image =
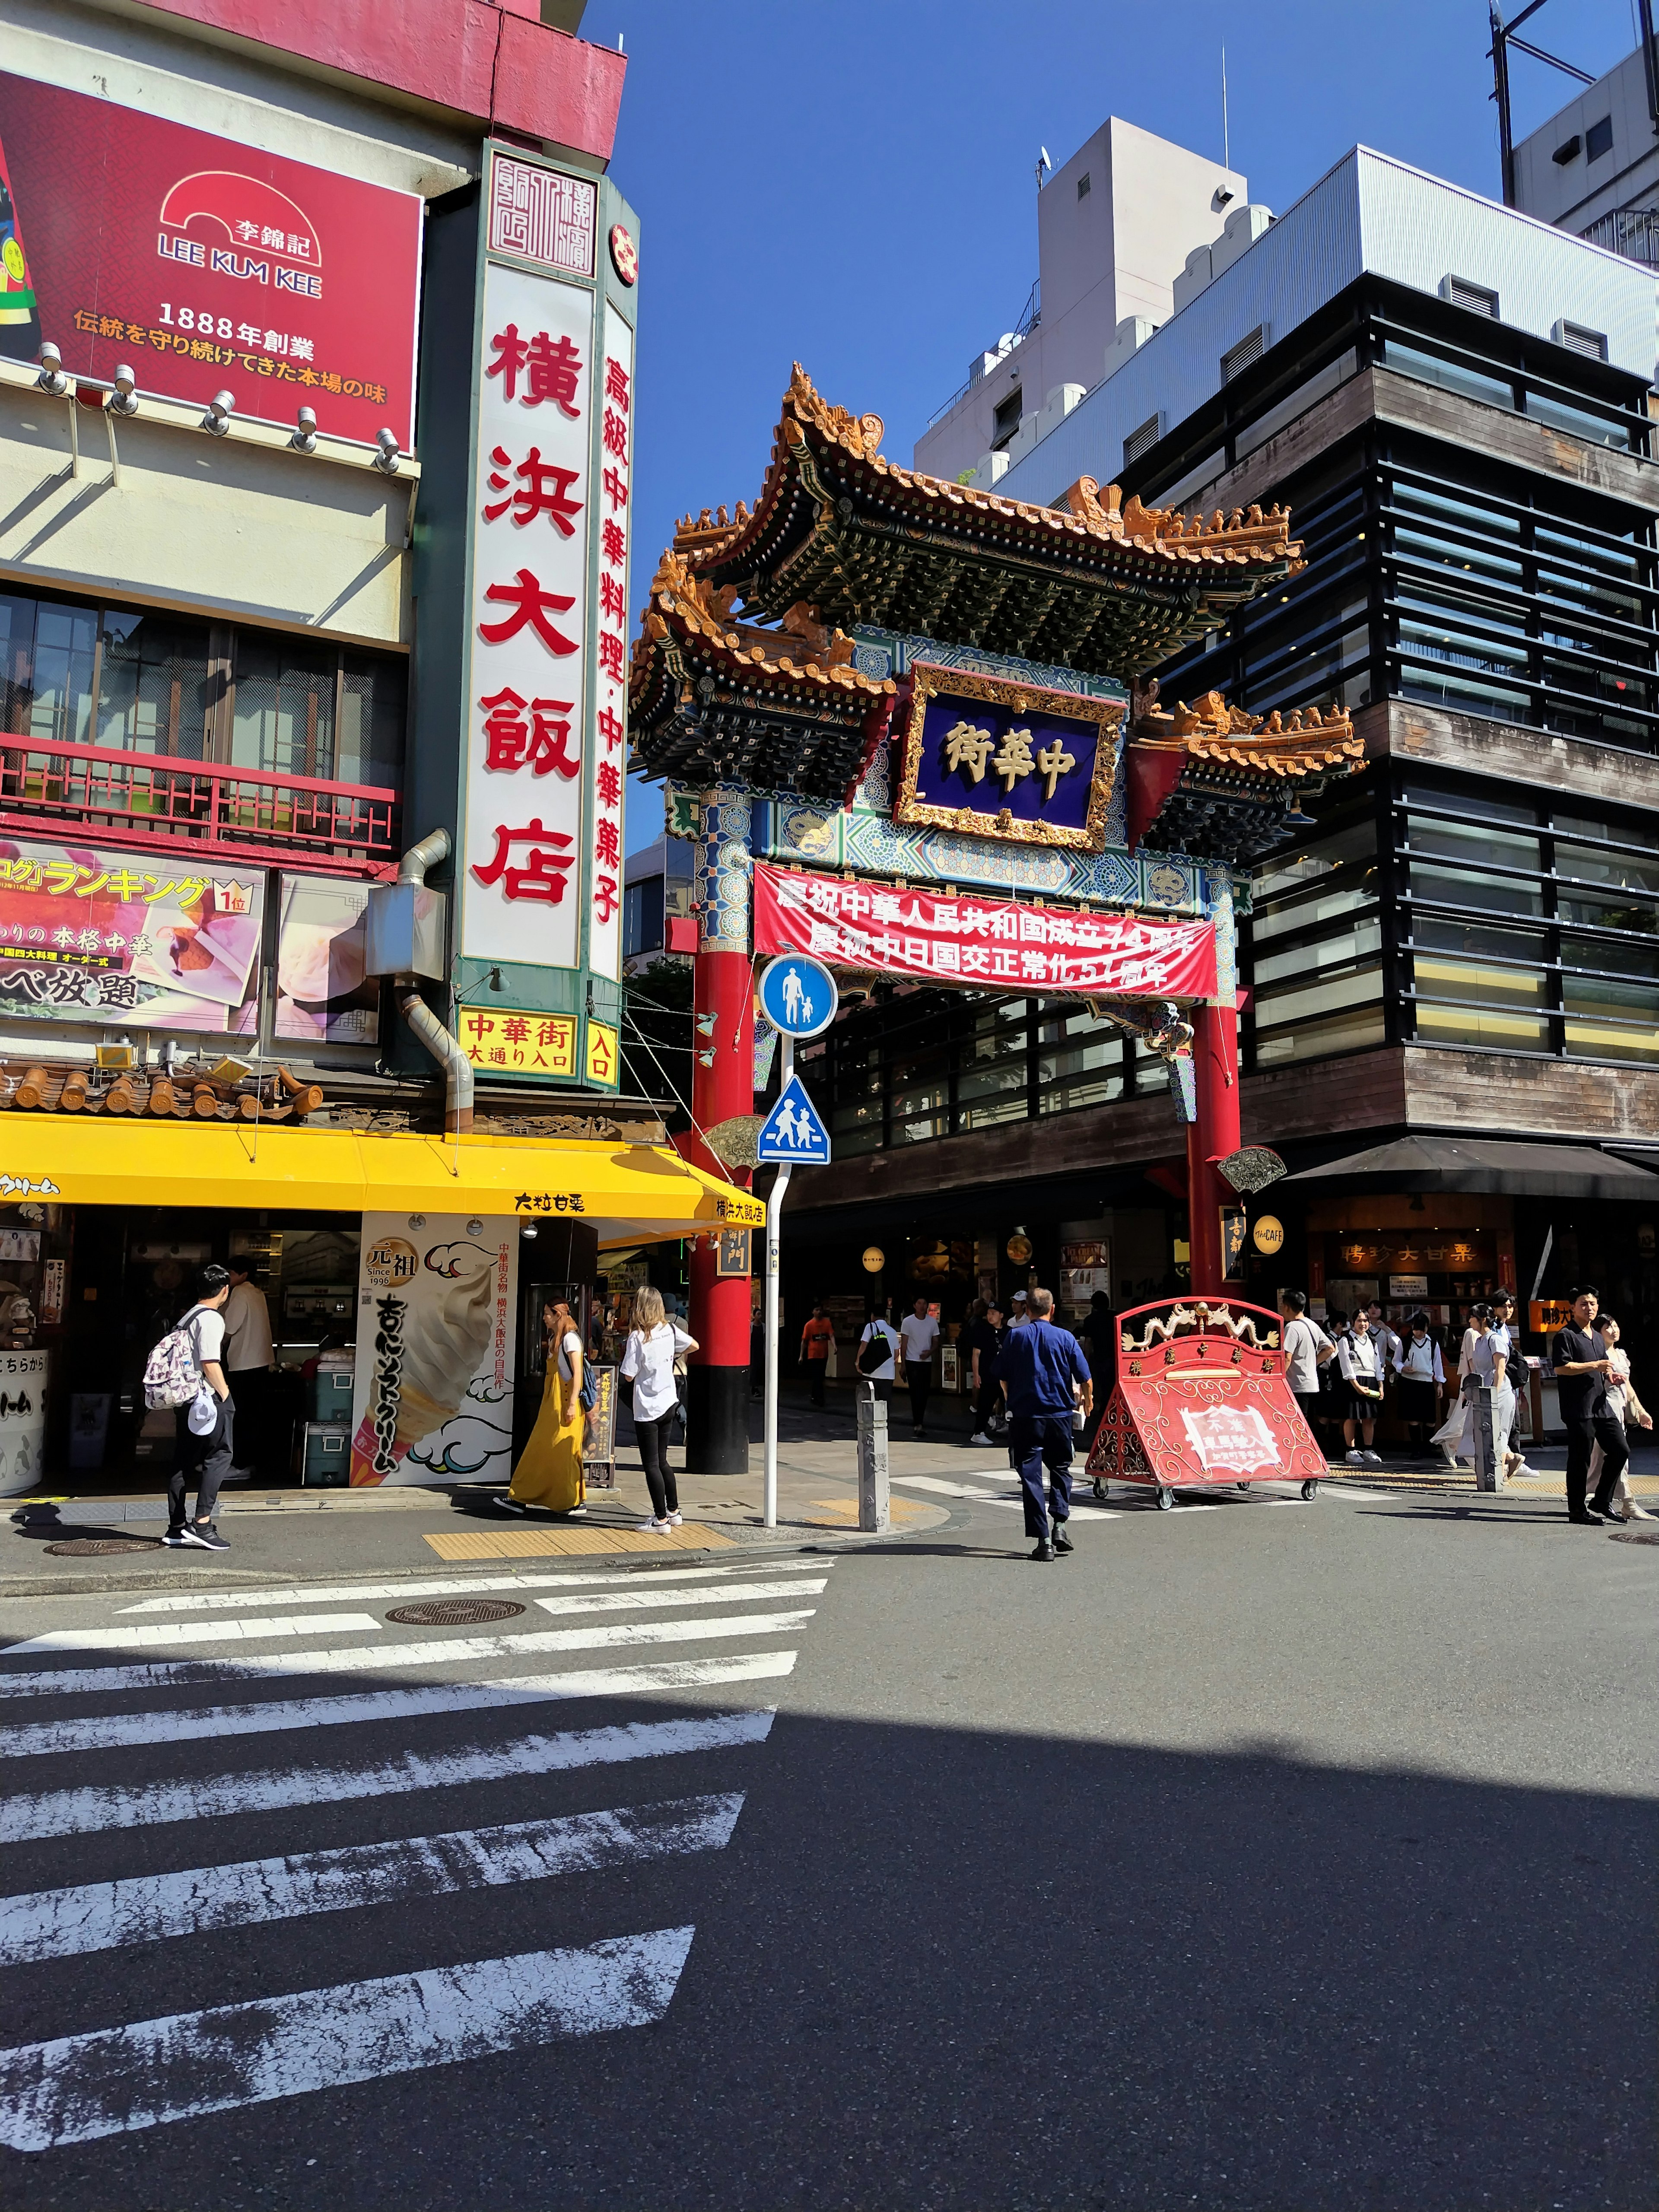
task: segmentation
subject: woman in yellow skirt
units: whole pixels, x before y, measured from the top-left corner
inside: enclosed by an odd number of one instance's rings
[[[580,1402],[583,1356],[580,1339],[568,1305],[562,1301],[548,1301],[542,1314],[546,1341],[545,1373],[542,1402],[537,1422],[501,1504],[508,1510],[520,1513],[531,1506],[562,1515],[577,1515],[586,1510],[581,1449],[586,1419]]]

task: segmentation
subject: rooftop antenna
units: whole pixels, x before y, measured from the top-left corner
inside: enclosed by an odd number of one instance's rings
[[[1230,151],[1227,82],[1224,44],[1221,49],[1221,86],[1224,142],[1224,168],[1231,169]]]
[[[1053,166],[1047,147],[1041,147],[1036,169],[1036,179],[1038,191],[1042,189],[1045,172],[1052,172]]]

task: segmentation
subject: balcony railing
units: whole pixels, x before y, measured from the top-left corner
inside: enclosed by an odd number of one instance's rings
[[[392,790],[289,776],[208,762],[181,763],[175,757],[0,734],[0,833],[67,842],[93,842],[107,834],[160,844],[189,843],[192,854],[206,858],[302,864],[312,871],[357,874],[387,872],[400,853],[398,793]]]
[[[1659,268],[1659,210],[1629,209],[1613,211],[1589,225],[1582,234],[1585,240],[1650,268]]]

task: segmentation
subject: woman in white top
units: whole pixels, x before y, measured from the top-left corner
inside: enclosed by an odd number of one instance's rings
[[[861,1335],[857,1365],[859,1378],[875,1384],[874,1396],[884,1401],[890,1400],[895,1375],[895,1356],[901,1351],[900,1338],[883,1316],[875,1315],[868,1321]],[[886,1357],[881,1364],[866,1364],[863,1347],[876,1340],[886,1348]]]
[[[562,1300],[548,1300],[543,1307],[543,1322],[545,1338],[545,1370],[541,1407],[534,1429],[514,1471],[510,1486],[500,1502],[507,1510],[522,1513],[530,1505],[570,1516],[585,1511],[585,1485],[580,1453],[585,1422],[580,1400],[583,1359],[581,1340],[568,1304]]]
[[[1365,1312],[1356,1311],[1351,1327],[1336,1339],[1338,1364],[1345,1396],[1343,1429],[1347,1464],[1382,1464],[1372,1447],[1376,1419],[1382,1398],[1382,1364],[1377,1341],[1370,1336]]]
[[[675,1363],[699,1348],[696,1340],[666,1316],[661,1291],[648,1284],[635,1297],[634,1325],[627,1341],[620,1371],[623,1379],[633,1382],[633,1419],[652,1505],[652,1517],[641,1526],[641,1532],[664,1533],[682,1522],[674,1473],[669,1464],[669,1442],[678,1408]]]
[[[1608,1364],[1606,1383],[1607,1409],[1613,1418],[1628,1424],[1632,1413],[1641,1429],[1651,1430],[1654,1419],[1642,1404],[1631,1381],[1629,1357],[1620,1347],[1620,1326],[1611,1316],[1602,1313],[1595,1326],[1604,1344]],[[1656,1517],[1637,1503],[1630,1488],[1628,1462],[1613,1487],[1611,1507],[1613,1516],[1626,1520]],[[1592,1449],[1588,1480],[1590,1495],[1598,1492],[1603,1465],[1601,1448],[1598,1442]]]
[[[1484,1303],[1471,1307],[1458,1367],[1462,1401],[1435,1437],[1449,1466],[1455,1467],[1459,1455],[1475,1460],[1474,1404],[1470,1384],[1488,1386],[1492,1391],[1492,1416],[1494,1468],[1504,1468],[1507,1463],[1509,1435],[1515,1416],[1516,1394],[1507,1377],[1509,1339],[1493,1330],[1492,1308]]]

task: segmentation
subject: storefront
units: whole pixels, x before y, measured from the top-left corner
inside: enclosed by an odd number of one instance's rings
[[[532,1406],[516,1402],[540,1377],[539,1314],[548,1296],[568,1297],[585,1329],[605,1250],[757,1223],[759,1203],[653,1146],[404,1135],[81,1120],[15,1112],[7,1121],[0,1176],[0,1317],[16,1373],[0,1372],[0,1484],[13,1496],[60,1477],[118,1486],[162,1478],[172,1460],[173,1417],[144,1411],[141,1378],[149,1349],[190,1303],[198,1269],[210,1260],[245,1266],[267,1300],[276,1364],[252,1462],[263,1480],[380,1485],[505,1480]]]

